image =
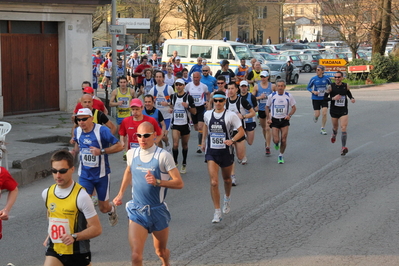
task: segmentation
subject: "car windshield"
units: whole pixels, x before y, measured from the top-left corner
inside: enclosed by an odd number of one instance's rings
[[[269,67],[271,72],[272,71],[280,71],[280,69],[282,65],[280,64],[267,64]]]
[[[248,59],[253,58],[253,55],[249,48],[245,45],[232,45],[232,46],[234,50],[237,55],[238,59]]]
[[[276,60],[278,59],[274,56],[270,54],[266,53],[262,53],[261,55],[267,60]]]

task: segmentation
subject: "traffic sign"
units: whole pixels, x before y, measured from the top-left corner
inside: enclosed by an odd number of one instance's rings
[[[347,63],[348,62],[344,59],[320,59],[319,62],[320,65],[329,66],[345,66]]]
[[[347,70],[345,66],[325,66],[325,71],[332,72],[338,72],[336,71],[346,72],[346,70]]]
[[[109,28],[109,34],[114,35],[126,35],[126,26],[124,25],[110,25]]]

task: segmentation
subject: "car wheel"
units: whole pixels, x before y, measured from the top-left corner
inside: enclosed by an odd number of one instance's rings
[[[293,84],[297,84],[299,79],[299,77],[300,76],[296,75],[295,74],[294,79],[292,82]]]
[[[312,69],[310,65],[305,65],[303,69],[305,71],[303,72],[310,73]]]

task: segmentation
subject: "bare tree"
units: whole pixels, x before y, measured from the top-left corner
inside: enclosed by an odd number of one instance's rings
[[[106,5],[102,6],[98,6],[92,16],[92,33],[93,33],[97,32],[104,22],[106,22],[107,14],[109,14],[111,7],[110,5]],[[105,34],[95,34],[97,35],[93,35],[92,45],[94,46],[94,42],[99,40],[104,41],[108,40],[107,39],[107,35]]]
[[[201,0],[172,0],[175,6],[178,6],[181,11],[180,17],[184,19],[188,28],[194,29],[199,39],[211,39],[219,35],[223,28],[225,26],[231,23],[235,19],[235,15],[239,14],[242,11],[239,0],[213,0],[209,1]]]
[[[391,13],[392,1],[390,0],[378,0],[377,5],[377,15],[376,20],[372,27],[372,53],[378,53],[384,55],[386,47],[389,37],[391,33],[391,17],[392,11]]]
[[[356,58],[357,51],[361,43],[370,39],[370,32],[372,24],[372,18],[373,10],[375,10],[375,4],[373,1],[359,0],[317,0],[320,6],[323,23],[329,26],[339,35],[339,39],[346,42],[352,53],[352,57]]]

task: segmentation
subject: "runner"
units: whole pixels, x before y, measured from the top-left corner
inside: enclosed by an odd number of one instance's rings
[[[324,95],[328,85],[331,85],[331,81],[329,77],[324,75],[325,66],[319,65],[316,70],[317,75],[311,78],[307,87],[307,90],[313,94],[311,96],[314,112],[313,120],[316,124],[320,115],[320,109],[322,109],[322,123],[320,131],[320,134],[327,135],[325,128],[327,117],[328,105],[328,101],[324,101]]]
[[[270,125],[267,121],[266,112],[266,105],[269,95],[276,90],[276,85],[271,83],[269,80],[269,73],[266,71],[262,71],[260,74],[261,82],[257,83],[254,87],[253,94],[259,102],[259,106],[258,110],[259,120],[262,130],[265,141],[265,151],[267,157],[271,154],[270,148],[271,140],[272,133],[271,135],[271,130]]]
[[[334,74],[335,83],[332,83],[331,87],[331,91],[327,90],[323,98],[327,101],[331,101],[330,112],[332,123],[332,129],[333,133],[331,137],[331,142],[335,144],[339,123],[341,127],[341,142],[342,144],[341,153],[342,157],[348,153],[348,149],[346,146],[347,136],[348,114],[348,103],[347,98],[348,96],[352,103],[355,103],[355,99],[352,95],[350,90],[348,84],[342,82],[343,76],[343,72],[339,71]]]
[[[256,122],[256,118],[247,116],[250,112],[251,111],[246,110],[245,123],[244,130],[245,128],[246,135],[246,139],[248,144],[251,145],[253,144],[255,134]],[[248,81],[244,80],[240,82],[240,96],[248,101],[249,105],[250,104],[256,113],[258,107],[258,103],[255,96],[252,94],[248,92],[249,86]]]
[[[232,184],[231,175],[232,166],[234,161],[233,145],[236,141],[236,139],[241,139],[245,133],[240,120],[237,115],[230,111],[225,109],[226,95],[223,91],[216,91],[213,96],[215,108],[206,112],[204,115],[204,131],[202,143],[202,149],[205,153],[205,159],[207,163],[209,176],[210,176],[211,194],[212,199],[215,210],[212,223],[219,223],[222,219],[222,212],[220,208],[220,198],[218,174],[220,168],[221,169],[225,193],[223,207],[223,213],[228,214],[230,211],[230,205],[231,201],[230,196]],[[235,127],[238,132],[234,138],[231,135],[232,131]]]
[[[178,165],[178,155],[179,139],[181,139],[182,151],[183,157],[182,166],[179,173],[185,174],[186,172],[188,148],[188,142],[190,137],[189,112],[193,115],[196,115],[197,110],[195,106],[193,97],[186,92],[185,91],[185,83],[183,79],[176,79],[175,85],[177,92],[171,96],[171,105],[173,109],[173,117],[171,123],[172,134],[173,140],[173,156],[176,166]]]
[[[286,149],[288,132],[290,124],[290,120],[292,116],[296,110],[296,101],[290,93],[286,92],[285,93],[286,83],[284,80],[281,79],[276,81],[277,91],[272,93],[268,98],[266,106],[266,115],[271,128],[272,128],[273,137],[273,141],[275,144],[275,149],[278,150],[280,149],[280,153],[278,157],[278,163],[283,165],[284,161],[283,155]]]

